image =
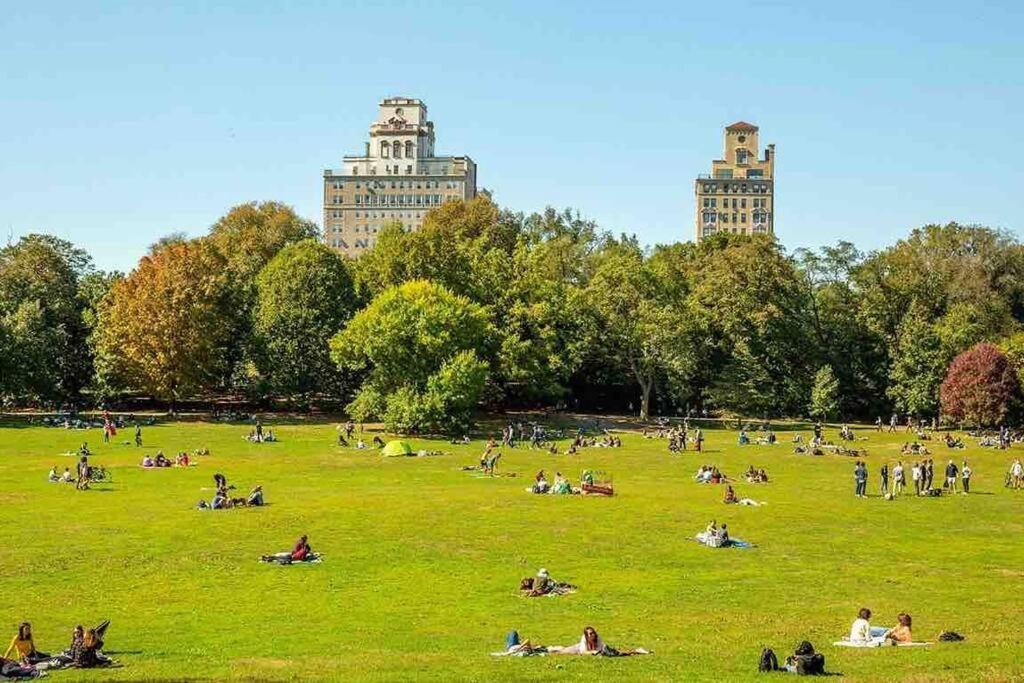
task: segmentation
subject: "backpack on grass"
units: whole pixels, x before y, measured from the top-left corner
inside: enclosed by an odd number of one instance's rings
[[[771,672],[779,670],[778,660],[774,652],[769,648],[764,648],[761,653],[758,668],[758,672]]]

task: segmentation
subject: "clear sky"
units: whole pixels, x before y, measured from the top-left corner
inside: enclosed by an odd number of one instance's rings
[[[721,128],[740,118],[761,126],[761,142],[777,144],[776,233],[789,250],[847,239],[866,249],[885,245],[927,222],[976,222],[1020,232],[1024,225],[1021,117],[1024,110],[1024,2],[895,2],[767,1],[610,3],[569,1],[447,2],[88,2],[8,3],[0,14],[0,226],[5,236],[48,231],[87,248],[102,268],[130,269],[151,241],[174,230],[199,235],[232,205],[250,200],[279,199],[320,224],[323,169],[338,166],[343,154],[360,152],[380,98],[398,94],[425,99],[436,128],[439,154],[469,154],[479,165],[479,180],[503,206],[526,211],[570,205],[614,232],[636,233],[645,244],[692,238],[693,178],[721,154]]]

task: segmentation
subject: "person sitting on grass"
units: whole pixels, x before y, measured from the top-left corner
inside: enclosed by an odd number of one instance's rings
[[[31,626],[30,622],[24,622],[20,624],[17,632],[3,656],[5,659],[10,657],[12,653],[17,654],[18,660],[23,664],[32,666],[49,659],[50,655],[47,653],[38,651],[34,644]]]
[[[559,655],[577,655],[606,656],[613,657],[650,654],[647,650],[640,648],[624,651],[619,651],[605,644],[603,640],[592,626],[586,626],[583,631],[580,641],[575,645],[564,647],[552,646],[548,648],[548,653]]]
[[[872,641],[871,626],[870,627],[871,610],[867,608],[861,608],[858,613],[858,618],[853,622],[848,639],[850,642],[864,644]]]
[[[251,491],[245,501],[246,506],[264,506],[264,497],[262,487],[261,485],[256,485]]]
[[[739,434],[738,441],[738,445],[741,446],[747,445],[751,442],[745,430],[741,430]]]
[[[215,510],[230,508],[230,500],[227,488],[222,486],[218,488],[211,502],[210,507]]]
[[[158,451],[155,458],[154,462],[157,467],[171,467],[172,463],[162,452],[163,451]]]
[[[551,489],[551,494],[566,495],[574,493],[572,486],[568,479],[563,476],[560,472],[556,472],[556,478],[554,484]]]
[[[82,640],[72,646],[71,653],[71,665],[76,668],[93,668],[109,665],[113,662],[99,651],[102,644],[95,629],[89,629],[84,632]]]
[[[73,483],[74,481],[69,467],[66,467],[60,479],[60,483]]]
[[[883,637],[887,641],[895,645],[902,643],[909,643],[913,642],[912,629],[912,619],[910,615],[905,613],[900,613],[897,617],[897,626],[886,631]]]
[[[57,472],[57,467],[53,466],[49,472],[48,477],[48,482],[55,483],[59,482],[60,478]]]
[[[187,453],[182,452],[177,455],[176,461],[176,465],[180,467],[188,467],[190,464],[190,459]]]
[[[375,435],[373,439],[373,443],[374,447],[378,448],[382,448],[385,446],[385,442],[383,440],[379,435]]]
[[[735,504],[739,502],[739,500],[735,493],[733,488],[731,485],[727,485],[723,501],[723,503],[728,504]]]
[[[964,444],[962,440],[958,438],[954,439],[951,434],[947,433],[944,437],[945,444],[948,448],[957,449],[961,449],[965,448]]]
[[[548,492],[550,487],[546,479],[545,471],[540,470],[535,477],[535,483],[531,489],[532,492],[536,494],[543,494]]]
[[[141,466],[144,468],[150,468],[155,467],[155,463],[153,459],[148,455],[146,455],[141,462]]]
[[[22,664],[16,661],[0,657],[0,680],[24,680],[37,678],[44,674],[32,666]]]

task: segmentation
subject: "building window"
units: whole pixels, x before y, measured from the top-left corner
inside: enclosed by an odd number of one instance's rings
[[[732,222],[735,223],[737,222],[737,218],[738,214],[734,212],[733,214],[732,212]]]
[[[744,199],[741,199],[740,206],[742,208],[746,208],[746,202],[747,204],[746,198],[742,198]]]
[[[388,142],[382,141],[380,144],[380,156],[383,158],[390,158],[390,146]]]
[[[414,158],[414,144],[410,141],[406,141],[405,146],[405,158]]]
[[[748,150],[739,147],[736,151],[736,164],[745,164],[748,162],[749,154]]]
[[[742,223],[746,223],[747,221],[747,215],[745,212],[741,214],[741,221]]]
[[[402,154],[402,147],[400,142],[396,140],[393,143],[393,157],[397,159],[397,158],[401,158]]]

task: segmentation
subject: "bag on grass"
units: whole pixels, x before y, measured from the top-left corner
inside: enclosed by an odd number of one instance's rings
[[[957,642],[965,640],[964,636],[956,632],[950,631],[944,631],[938,635],[938,640],[942,642]]]
[[[774,652],[769,648],[764,648],[761,653],[758,668],[758,672],[770,672],[777,671],[779,668],[778,660]]]

